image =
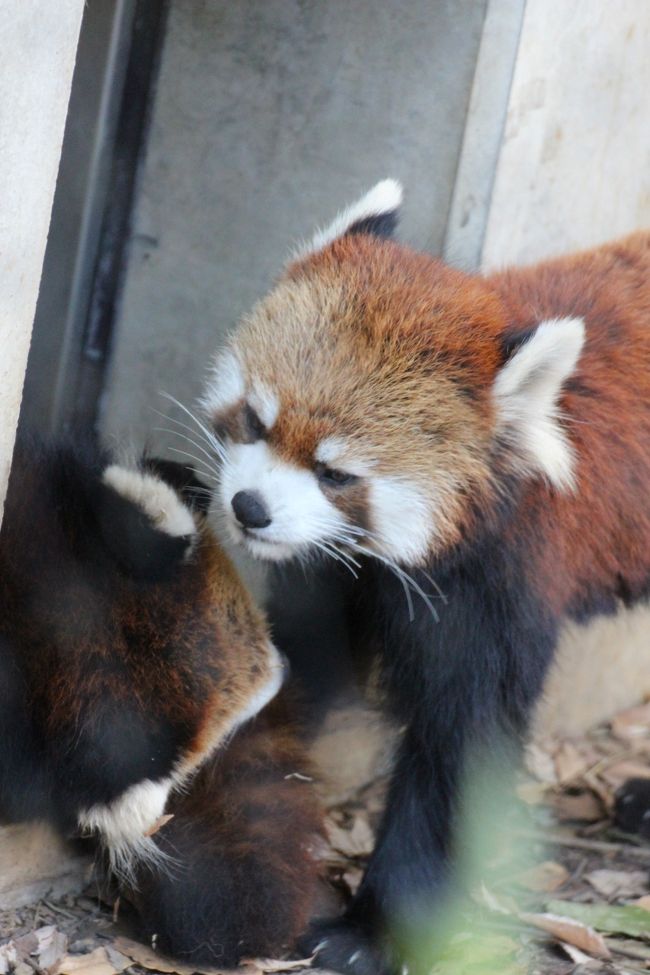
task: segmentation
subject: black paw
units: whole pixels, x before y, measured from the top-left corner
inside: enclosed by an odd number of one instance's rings
[[[626,832],[635,833],[650,841],[650,779],[636,778],[626,781],[616,794],[614,815],[616,825]]]
[[[315,922],[301,940],[299,946],[300,953],[315,954],[314,966],[347,975],[393,975],[393,970],[386,960],[380,948],[372,942],[364,930],[345,918]]]

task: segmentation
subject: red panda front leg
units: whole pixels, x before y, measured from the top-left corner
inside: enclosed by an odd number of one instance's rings
[[[383,621],[375,631],[383,646],[384,680],[398,720],[408,725],[392,779],[387,805],[374,852],[358,894],[340,921],[313,930],[309,945],[318,950],[318,965],[354,975],[401,970],[405,963],[411,975],[418,972],[418,933],[435,931],[435,910],[454,870],[451,858],[462,782],[466,774],[487,761],[512,767],[556,642],[556,625],[522,581],[525,577],[501,543],[485,547],[446,572],[438,566],[434,576],[448,599],[436,618],[422,605],[411,622],[399,580],[377,569],[374,584],[362,580],[362,592],[374,594],[366,619]],[[383,955],[383,970],[377,961]]]

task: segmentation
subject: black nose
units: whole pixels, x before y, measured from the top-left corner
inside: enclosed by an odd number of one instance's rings
[[[250,528],[262,528],[266,527],[271,523],[271,519],[267,510],[260,496],[255,492],[239,491],[233,497],[231,502],[233,510],[238,521],[243,527]]]

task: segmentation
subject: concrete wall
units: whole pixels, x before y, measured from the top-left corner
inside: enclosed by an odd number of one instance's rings
[[[23,379],[44,254],[84,0],[32,0],[28,5],[21,0],[0,0],[0,172],[2,176],[2,207],[0,211],[0,522],[23,386]],[[0,829],[0,910],[69,889],[80,884],[83,865],[69,854],[46,827],[23,825]]]
[[[644,0],[622,0],[614,5],[604,0],[528,0],[481,260],[485,267],[532,260],[596,244],[650,225],[650,5]]]
[[[43,261],[83,4],[83,0],[60,0],[56,5],[47,0],[32,0],[28,5],[19,0],[0,0],[0,172],[2,176],[2,207],[0,213],[0,522],[23,386],[23,379]]]
[[[192,0],[173,0],[145,169],[137,208],[123,302],[103,414],[103,430],[109,436],[166,445],[154,408],[167,412],[171,406],[158,395],[161,388],[190,403],[201,389],[205,363],[241,312],[266,290],[293,243],[378,179],[388,174],[401,178],[408,189],[403,234],[418,247],[441,251],[485,10],[485,0],[355,0],[246,0],[198,4]]]

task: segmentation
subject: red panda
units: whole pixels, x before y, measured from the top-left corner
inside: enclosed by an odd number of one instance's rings
[[[359,891],[342,919],[315,928],[311,942],[323,967],[361,975],[382,971],[395,948],[389,932],[434,907],[449,878],[460,783],[470,762],[503,745],[508,752],[526,731],[565,620],[581,622],[648,597],[650,588],[650,234],[640,233],[585,253],[486,276],[464,273],[391,240],[401,200],[401,186],[387,179],[342,214],[296,256],[270,294],[246,317],[216,360],[202,403],[216,437],[215,466],[220,472],[220,502],[233,538],[257,558],[275,561],[319,555],[337,560],[354,575],[349,616],[357,642],[376,648],[391,712],[405,726],[377,844]]]
[[[274,954],[291,947],[308,917],[317,888],[317,868],[309,850],[320,827],[319,809],[308,781],[291,773],[306,771],[306,755],[290,723],[287,700],[265,707],[281,686],[284,668],[266,625],[213,536],[202,513],[207,493],[178,465],[150,460],[128,469],[95,448],[21,440],[16,448],[0,537],[0,819],[6,822],[46,819],[67,836],[98,834],[122,887],[139,910],[145,936],[156,936],[160,950],[204,964],[234,965],[243,955]],[[173,817],[160,826],[163,813]]]

